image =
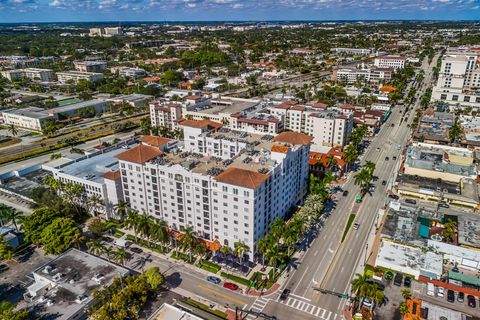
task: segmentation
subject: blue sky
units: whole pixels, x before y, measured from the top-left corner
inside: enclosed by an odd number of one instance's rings
[[[140,21],[144,20],[159,21],[234,20],[344,20],[379,19],[431,19],[454,20],[469,19],[480,20],[480,0],[0,0],[0,22],[23,22],[80,21]]]

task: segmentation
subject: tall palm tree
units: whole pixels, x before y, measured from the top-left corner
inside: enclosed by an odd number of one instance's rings
[[[224,245],[220,248],[220,252],[221,252],[225,255],[227,255],[231,250],[231,248],[229,246],[225,245]]]
[[[79,231],[72,235],[71,243],[78,249],[80,249],[81,244],[85,241],[85,238],[81,232]]]
[[[367,161],[364,165],[363,167],[367,170],[372,177],[376,167],[375,163],[374,163],[371,161]]]
[[[262,255],[262,265],[265,266],[265,254],[267,250],[269,245],[266,239],[264,238],[262,238],[258,240],[256,244],[256,251],[260,254]]]
[[[183,251],[188,252],[189,256],[189,261],[192,262],[193,251],[195,247],[197,242],[197,237],[196,239],[195,233],[192,227],[185,227],[183,228],[182,229],[182,235],[180,241],[180,247]]]
[[[154,220],[154,221],[150,227],[149,232],[149,238],[156,242],[163,244],[167,243],[169,239],[166,222],[162,220],[158,221],[159,220]]]
[[[9,126],[8,124],[7,131],[14,137],[18,135],[18,131],[17,127],[13,124],[10,124]]]
[[[117,262],[118,262],[122,265],[124,265],[129,256],[128,252],[123,248],[118,248],[117,250],[113,251],[113,259]]]
[[[234,249],[233,251],[236,257],[240,258],[240,261],[243,262],[243,256],[245,253],[250,251],[250,247],[248,245],[241,241],[238,241],[234,243]]]
[[[103,244],[101,239],[99,238],[95,238],[87,242],[88,250],[89,253],[99,256],[104,253],[105,253],[105,247]]]
[[[149,237],[150,233],[149,230],[151,226],[153,223],[151,216],[146,213],[145,213],[138,215],[136,223],[137,228],[139,233],[145,241]]]
[[[331,168],[335,168],[335,167],[337,163],[337,159],[334,157],[335,156],[331,154],[327,156],[327,160],[326,165],[327,163],[327,167],[330,171]],[[334,169],[333,171],[335,171]]]
[[[352,290],[358,298],[371,296],[371,293],[372,284],[370,281],[371,277],[365,274],[361,274],[357,273],[355,278],[351,281]]]
[[[202,260],[207,253],[208,249],[204,241],[200,241],[195,245],[194,249],[194,253],[200,256],[200,260],[201,258]]]
[[[354,184],[360,186],[363,192],[366,192],[370,183],[371,179],[371,177],[368,171],[363,169],[361,171],[354,176]]]
[[[350,164],[354,163],[357,160],[358,156],[358,151],[354,145],[350,144],[344,149],[343,156],[342,158],[347,165],[347,171],[348,169]]]
[[[129,204],[125,201],[119,201],[118,204],[115,205],[114,208],[115,211],[117,216],[122,220],[126,218],[129,207]]]
[[[139,230],[138,226],[139,216],[138,212],[134,210],[128,210],[127,214],[127,218],[125,222],[128,229],[133,230],[134,232],[136,243],[138,240],[138,236]]]
[[[16,231],[18,232],[18,227],[17,223],[21,221],[24,217],[22,212],[19,211],[14,208],[8,207],[5,211],[5,217],[8,221],[12,222],[14,226]]]

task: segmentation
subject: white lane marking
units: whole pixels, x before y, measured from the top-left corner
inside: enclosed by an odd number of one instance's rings
[[[300,301],[297,307],[297,309],[301,310],[305,303],[305,302],[298,300]]]
[[[324,318],[322,316],[322,320],[323,319],[329,319],[332,313],[331,311],[328,311],[328,316],[327,316]]]
[[[290,292],[290,296],[293,296],[307,301],[311,301],[311,299],[301,296],[291,293]]]
[[[328,252],[333,253],[335,251],[333,250],[332,250],[329,246]]]
[[[315,251],[314,256],[317,256],[318,252],[318,251],[319,250]]]
[[[320,313],[320,311],[325,310],[321,308],[318,308],[318,309],[315,315],[316,316],[318,317]]]
[[[301,300],[295,300],[293,304],[292,303],[292,307],[296,309],[300,301]]]
[[[303,279],[307,273],[307,272],[309,268],[309,266],[307,266],[304,272],[304,273],[297,284],[293,291],[295,292],[298,288],[298,287],[301,283],[303,280]]]

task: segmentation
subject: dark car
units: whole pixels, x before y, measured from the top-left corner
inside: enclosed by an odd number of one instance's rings
[[[395,156],[392,157],[393,160],[397,160],[397,157]]]
[[[349,193],[348,190],[344,190],[342,194],[344,196],[348,196]]]
[[[115,240],[114,239],[109,237],[104,236],[102,239],[102,240],[106,242],[111,243]]]
[[[392,122],[391,127],[394,127],[396,125],[393,123]]]
[[[438,206],[438,207],[443,208],[449,208],[449,205],[448,204],[440,203]]]
[[[209,276],[206,278],[207,280],[208,281],[215,284],[219,284],[221,281],[221,279],[217,277],[213,276]]]
[[[238,285],[234,284],[235,283],[225,282],[223,285],[223,287],[231,290],[236,291],[238,289]]]
[[[404,281],[404,285],[405,287],[410,288],[411,284],[411,278],[409,277],[405,277]]]
[[[401,286],[403,281],[403,275],[399,273],[397,273],[394,278],[394,285]]]
[[[457,301],[461,303],[465,302],[464,301],[465,296],[463,292],[459,292],[457,297]]]
[[[455,300],[455,295],[453,290],[448,290],[447,293],[447,301],[453,303]]]
[[[412,199],[405,199],[405,202],[411,204],[416,204],[416,200]]]
[[[474,296],[470,295],[468,295],[467,298],[467,302],[469,307],[474,308],[476,307],[476,300]]]
[[[280,296],[280,300],[286,300],[288,297],[290,293],[290,289],[284,289],[281,294]]]
[[[383,187],[384,186],[386,185],[386,181],[384,179],[382,182]]]
[[[386,158],[385,156],[385,161],[388,161],[389,159],[388,155]]]
[[[131,247],[130,250],[131,251],[138,254],[142,253],[143,251],[142,249],[135,247]]]

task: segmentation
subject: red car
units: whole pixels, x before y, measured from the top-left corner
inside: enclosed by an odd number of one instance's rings
[[[231,290],[236,291],[238,289],[238,285],[234,284],[235,283],[225,282],[223,285],[223,287]]]

